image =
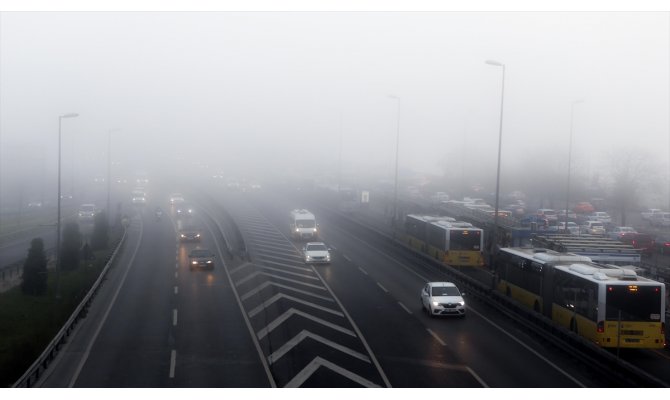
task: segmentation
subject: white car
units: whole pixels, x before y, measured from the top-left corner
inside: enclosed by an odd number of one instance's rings
[[[608,213],[604,212],[594,212],[590,217],[591,220],[594,220],[603,222],[604,224],[608,224],[612,222],[611,217]]]
[[[303,248],[304,259],[305,263],[309,264],[316,263],[330,263],[331,259],[330,250],[324,243],[320,242],[307,242]]]
[[[581,227],[581,232],[583,233],[602,236],[606,234],[605,228],[603,222],[599,221],[590,220],[585,222]]]
[[[427,310],[430,316],[445,315],[452,315],[465,317],[466,309],[465,303],[463,297],[466,294],[460,292],[456,285],[450,282],[429,282],[422,288],[420,296],[423,309]]]
[[[171,193],[169,200],[172,205],[184,203],[185,201],[183,196],[179,193],[173,193],[172,195]]]
[[[94,219],[96,212],[96,208],[94,204],[82,204],[78,213],[78,218],[79,216],[80,221],[91,221]]]
[[[569,221],[567,225],[567,233],[575,235],[579,235],[579,227],[575,222],[571,222]],[[559,222],[558,224],[558,228],[559,232],[566,233],[565,224],[565,222]]]

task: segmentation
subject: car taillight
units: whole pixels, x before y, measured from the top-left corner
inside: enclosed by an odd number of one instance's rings
[[[597,324],[597,332],[600,333],[604,333],[604,321],[599,321]]]

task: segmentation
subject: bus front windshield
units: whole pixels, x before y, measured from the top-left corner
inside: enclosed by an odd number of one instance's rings
[[[606,320],[639,321],[661,321],[661,310],[662,302],[661,291],[660,287],[656,286],[618,285],[608,285],[606,289]]]
[[[481,251],[481,232],[477,230],[470,230],[464,229],[462,230],[454,230],[450,231],[450,241],[449,250],[472,251]]]
[[[315,221],[313,220],[296,220],[296,227],[301,228],[314,228],[315,226]]]

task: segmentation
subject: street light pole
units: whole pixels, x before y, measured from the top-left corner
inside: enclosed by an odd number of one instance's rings
[[[120,129],[109,129],[108,132],[107,155],[107,198],[106,209],[108,225],[111,225],[111,199],[110,201],[111,195],[111,136],[112,132],[118,131]]]
[[[398,173],[399,165],[398,161],[399,151],[399,136],[400,132],[399,128],[400,116],[400,98],[396,96],[392,95],[388,95],[388,97],[397,100],[397,128],[396,143],[395,166],[394,191],[394,201],[392,223],[395,228],[397,215],[398,191]]]
[[[568,215],[569,211],[570,191],[571,165],[571,157],[573,134],[574,108],[575,104],[581,103],[583,100],[572,101],[571,107],[570,128],[569,142],[568,153],[568,160],[567,183],[566,193],[565,226],[565,233],[569,232],[568,231]]]
[[[505,68],[505,64],[492,60],[488,60],[484,62],[490,65],[502,67],[502,84],[501,93],[500,112],[499,135],[496,182],[495,201],[494,228],[490,252],[490,259],[492,260],[494,251],[496,247],[497,243],[499,211],[499,190],[500,176],[501,154],[502,136],[504,100],[504,90]],[[491,261],[490,266],[494,265]]]
[[[79,115],[75,113],[69,113],[59,116],[58,133],[58,186],[57,190],[58,194],[57,205],[57,229],[56,252],[56,298],[60,299],[60,281],[61,259],[60,255],[61,227],[61,122],[63,118],[73,118]]]

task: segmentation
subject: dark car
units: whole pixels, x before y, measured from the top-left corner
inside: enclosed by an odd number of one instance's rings
[[[654,242],[654,246],[657,252],[661,254],[670,254],[670,235],[666,234],[664,234],[656,237]]]
[[[632,234],[625,235],[619,238],[621,242],[632,245],[633,248],[641,250],[642,253],[649,254],[652,252],[655,246],[653,236],[649,234],[643,233],[636,233]]]
[[[179,229],[179,238],[180,242],[199,242],[201,238],[201,234],[200,230],[196,227],[192,226],[186,226]]]
[[[215,256],[210,250],[206,249],[193,249],[189,254],[189,268],[192,270],[197,268],[210,269],[210,270],[214,268],[214,262]]]

